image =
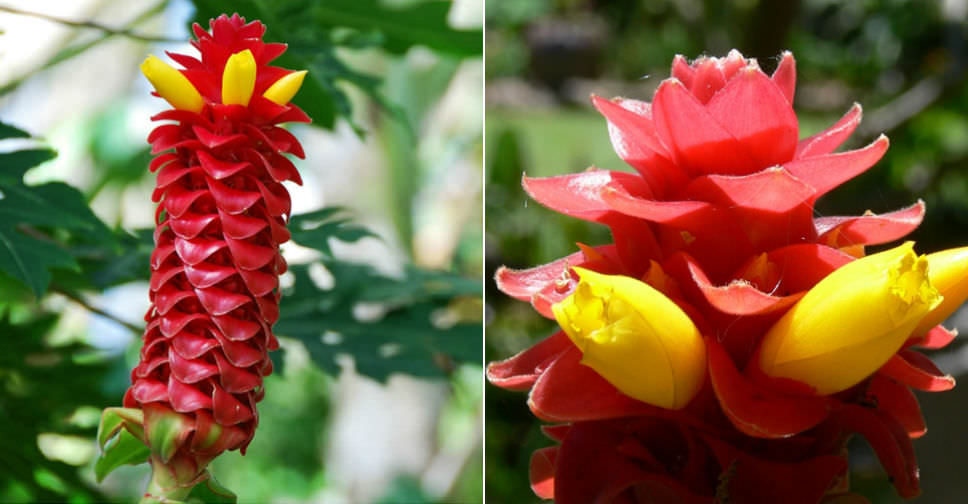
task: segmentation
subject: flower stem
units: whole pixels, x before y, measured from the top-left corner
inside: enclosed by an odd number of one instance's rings
[[[173,39],[160,36],[148,35],[137,33],[127,28],[113,28],[91,21],[79,21],[71,20],[43,13],[23,10],[7,6],[0,6],[0,12],[4,12],[42,19],[55,23],[77,28],[88,28],[98,30],[108,35],[118,35],[145,42],[182,42],[182,39]]]

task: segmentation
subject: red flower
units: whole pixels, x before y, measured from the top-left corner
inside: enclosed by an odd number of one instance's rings
[[[189,488],[202,474],[209,461],[225,450],[246,449],[258,423],[257,403],[264,395],[263,378],[273,371],[267,352],[279,347],[271,328],[279,316],[278,276],[287,270],[278,246],[289,239],[286,223],[291,209],[289,194],[281,183],[288,180],[300,183],[299,173],[283,153],[304,157],[297,138],[276,124],[289,121],[309,122],[309,118],[290,101],[305,74],[268,65],[287,48],[284,44],[265,44],[261,39],[266,27],[259,21],[247,22],[237,15],[212,20],[210,33],[195,24],[193,45],[202,57],[168,53],[185,70],[176,70],[151,56],[141,67],[160,95],[176,108],[154,115],[153,120],[172,121],[156,127],[148,137],[156,157],[149,168],[159,174],[152,199],[158,203],[155,249],[151,257],[150,301],[140,363],[132,372],[132,384],[125,396],[124,407],[144,410],[144,439],[152,449],[152,464],[156,473],[163,467],[169,472],[154,481]]]
[[[564,330],[511,358],[488,366],[488,380],[504,388],[530,391],[528,405],[540,419],[567,424],[548,431],[563,444],[537,452],[532,460],[532,480],[537,494],[564,502],[709,502],[724,491],[735,502],[848,502],[844,453],[847,436],[858,432],[872,444],[902,497],[919,494],[917,465],[909,439],[926,431],[913,389],[948,390],[955,384],[912,347],[940,348],[955,336],[938,324],[968,297],[967,254],[964,249],[918,258],[907,244],[885,255],[864,257],[864,246],[896,241],[914,229],[924,216],[924,203],[883,215],[813,218],[816,199],[877,163],[889,144],[884,135],[863,149],[833,154],[861,121],[859,104],[829,129],[800,141],[792,105],[795,83],[794,57],[786,52],[772,78],[734,50],[725,58],[702,58],[690,64],[677,55],[670,78],[660,84],[651,103],[625,99],[591,98],[606,119],[615,151],[638,172],[596,171],[539,179],[524,177],[524,189],[536,200],[558,212],[609,226],[615,243],[591,248],[529,271],[498,270],[497,286],[512,297],[531,302],[540,314],[558,320]],[[615,308],[610,301],[628,281],[606,280],[611,275],[640,280],[675,303],[703,334],[708,380],[685,407],[674,411],[630,397],[629,380],[655,380],[656,368],[636,369],[634,351],[654,347],[648,327],[663,307]],[[589,361],[583,338],[628,349],[609,364]],[[856,307],[885,305],[861,300],[875,296],[898,309],[883,328],[863,326],[876,315]],[[815,369],[857,355],[860,348],[868,349],[864,363],[831,370],[835,378],[826,381]],[[573,267],[608,275],[587,280],[602,285],[595,296],[575,293],[582,274]],[[857,327],[855,348],[827,337],[827,328]],[[560,307],[581,303],[569,318]],[[853,297],[830,296],[843,290]]]

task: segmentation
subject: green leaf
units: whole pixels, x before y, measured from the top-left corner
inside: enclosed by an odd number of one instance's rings
[[[50,279],[49,267],[77,268],[77,265],[72,256],[61,248],[45,241],[29,237],[10,227],[9,224],[3,223],[0,227],[0,269],[21,281],[38,297],[42,296],[45,292]]]
[[[382,276],[368,266],[337,261],[324,263],[335,281],[331,288],[321,288],[314,283],[309,270],[322,265],[294,265],[290,269],[295,278],[292,290],[283,293],[281,316],[275,327],[276,334],[297,338],[307,347],[314,362],[329,373],[336,374],[339,370],[336,358],[342,354],[353,356],[357,371],[382,381],[395,372],[427,377],[444,377],[460,362],[481,362],[480,321],[462,320],[440,321],[455,296],[479,297],[481,291],[478,283],[453,274],[412,269],[403,280]],[[382,313],[361,321],[356,315],[359,303],[368,303]]]
[[[18,128],[8,124],[0,122],[0,139],[15,138],[28,138],[32,136],[30,134]]]
[[[80,408],[108,404],[117,399],[121,392],[115,390],[109,363],[93,355],[91,346],[74,343],[54,347],[45,342],[57,322],[56,316],[38,316],[39,307],[34,305],[30,311],[21,309],[20,322],[12,323],[8,315],[0,318],[0,332],[3,336],[4,351],[0,353],[0,433],[0,450],[3,468],[0,472],[0,489],[19,487],[23,489],[26,502],[101,502],[106,499],[99,491],[82,481],[76,467],[56,460],[47,459],[38,446],[38,435],[45,432],[94,438],[96,425],[76,425],[70,419]],[[39,469],[54,475],[63,485],[56,489],[37,480],[34,473]],[[122,391],[128,380],[128,372],[117,375]],[[123,365],[119,358],[110,364]],[[65,487],[69,494],[58,493]]]
[[[39,148],[37,149],[29,149],[5,153],[0,153],[0,180],[5,181],[11,181],[19,183],[28,169],[50,160],[56,157],[56,152],[48,148]]]
[[[346,242],[354,242],[366,237],[377,237],[377,235],[363,227],[351,224],[349,219],[338,216],[345,210],[340,207],[330,207],[303,214],[293,216],[289,224],[293,241],[303,246],[316,249],[329,257],[333,255],[330,246],[330,240],[334,239]]]
[[[35,186],[26,186],[19,184],[5,184],[0,181],[0,188],[5,196],[0,201],[0,221],[38,225],[50,228],[61,228],[79,231],[89,235],[96,241],[112,241],[113,233],[93,213],[88,206],[82,194],[76,189],[60,182],[53,182]]]
[[[154,246],[152,229],[139,229],[130,233],[122,229],[116,231],[112,243],[117,243],[117,248],[104,243],[97,243],[84,246],[72,247],[71,251],[80,264],[87,282],[93,287],[99,290],[112,286],[139,280],[148,281],[150,276],[149,262]]]
[[[399,54],[416,45],[423,45],[440,52],[463,56],[472,56],[481,54],[483,37],[481,30],[457,30],[449,26],[447,20],[449,12],[453,4],[449,1],[428,1],[418,2],[402,7],[391,7],[378,0],[328,0],[317,5],[315,18],[323,25],[334,27],[347,27],[365,31],[380,31],[384,36],[383,47],[389,51]]]
[[[220,484],[211,474],[206,480],[194,486],[191,491],[186,501],[189,504],[197,503],[208,504],[236,504],[237,500],[237,496],[231,491]]]
[[[95,474],[99,484],[110,472],[123,465],[135,465],[146,462],[150,454],[150,450],[146,445],[125,429],[121,429],[118,435],[107,447],[103,453],[99,455],[95,463]]]
[[[124,421],[112,407],[104,411],[101,418],[98,429],[97,438],[99,448],[103,450],[109,441],[115,437],[121,429]]]
[[[50,268],[78,269],[78,264],[66,247],[65,239],[71,235],[78,235],[95,242],[108,245],[114,243],[113,235],[103,222],[94,215],[80,192],[66,184],[55,182],[34,186],[25,186],[22,181],[23,175],[31,168],[54,157],[54,151],[46,148],[22,150],[0,154],[0,271],[24,283],[38,297],[44,294],[50,281]],[[17,135],[20,130],[8,127],[8,134]]]
[[[103,450],[110,439],[114,438],[126,423],[129,430],[133,427],[137,429],[143,434],[143,414],[141,410],[136,408],[106,408],[102,414],[98,429],[97,438],[99,447]]]

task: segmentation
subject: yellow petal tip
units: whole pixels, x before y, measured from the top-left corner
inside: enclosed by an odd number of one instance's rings
[[[144,60],[140,66],[142,72],[162,98],[177,109],[191,111],[197,113],[201,111],[204,105],[204,100],[189,80],[179,71],[155,56],[151,55]]]
[[[671,300],[648,284],[627,276],[602,274],[580,268],[573,269],[581,278],[573,293],[552,307],[556,320],[583,355],[581,363],[593,369],[625,395],[644,402],[667,409],[680,409],[686,406],[698,392],[704,379],[706,367],[705,345],[697,328],[685,313]]]
[[[901,347],[921,320],[940,303],[942,297],[929,279],[929,257],[915,255],[912,243],[908,242],[898,247],[853,261],[834,271],[809,290],[765,335],[759,351],[759,367],[770,376],[793,379],[811,385],[819,394],[828,395],[845,390],[864,380],[887,362]]]
[[[940,293],[943,299],[919,324],[913,336],[920,336],[926,333],[935,326],[941,323],[956,311],[968,298],[968,246],[954,249],[945,250],[927,255],[928,267],[928,273],[931,283]]]
[[[297,93],[301,87],[307,73],[306,69],[301,71],[293,72],[281,78],[271,85],[263,94],[265,98],[281,106],[285,106]]]
[[[254,90],[257,70],[257,64],[251,51],[247,49],[230,56],[226,62],[222,78],[222,103],[228,105],[237,105],[248,106]]]

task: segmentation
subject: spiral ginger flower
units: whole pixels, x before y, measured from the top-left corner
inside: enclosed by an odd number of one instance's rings
[[[802,139],[793,106],[796,75],[794,55],[784,52],[773,75],[764,74],[757,62],[733,50],[725,58],[673,59],[672,76],[660,83],[651,102],[592,96],[593,105],[604,115],[614,150],[635,172],[594,170],[547,178],[522,178],[529,196],[557,212],[608,226],[615,242],[582,249],[565,258],[527,270],[498,269],[497,287],[559,323],[561,330],[514,357],[488,365],[488,379],[498,387],[529,391],[528,405],[538,418],[559,424],[545,430],[558,444],[533,453],[530,478],[536,494],[560,503],[789,503],[866,502],[848,490],[846,440],[858,433],[871,444],[901,497],[910,498],[919,494],[919,472],[911,441],[927,432],[913,389],[942,392],[955,384],[916,348],[941,348],[955,336],[939,324],[968,298],[968,254],[964,248],[918,256],[910,243],[870,256],[864,247],[897,241],[917,227],[926,211],[923,202],[887,214],[815,218],[814,204],[820,197],[874,165],[889,147],[883,135],[861,149],[834,153],[861,122],[861,106],[855,105],[831,128]]]
[[[155,249],[151,256],[150,299],[140,363],[134,368],[120,415],[129,430],[149,446],[153,476],[144,500],[150,502],[183,499],[195,484],[207,478],[206,465],[225,450],[245,450],[258,426],[257,403],[264,397],[263,378],[273,372],[268,352],[279,347],[271,328],[279,316],[279,276],[287,270],[278,246],[290,238],[286,225],[292,204],[282,181],[302,182],[287,154],[304,157],[299,141],[278,123],[311,121],[291,100],[306,74],[268,65],[286,49],[286,45],[262,42],[265,27],[260,21],[247,22],[237,14],[212,20],[210,32],[195,24],[193,45],[201,55],[168,54],[184,69],[177,69],[150,55],[140,67],[158,95],[174,107],[152,117],[165,123],[156,127],[147,138],[155,155],[149,169],[157,173]]]

